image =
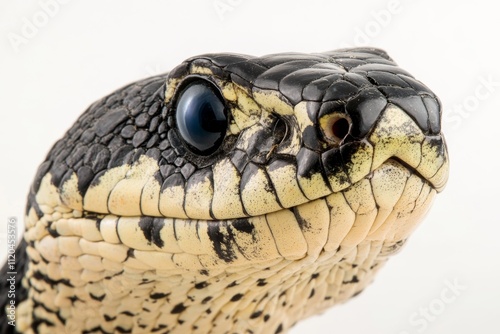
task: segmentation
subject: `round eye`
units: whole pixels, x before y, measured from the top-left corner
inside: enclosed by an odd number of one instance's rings
[[[227,116],[225,112],[225,106],[218,90],[211,84],[202,80],[198,80],[187,85],[181,92],[177,100],[176,115],[176,123],[181,136],[194,152],[203,155],[208,155],[214,152],[221,144],[227,131]]]

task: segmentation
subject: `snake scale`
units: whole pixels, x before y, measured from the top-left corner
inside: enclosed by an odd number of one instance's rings
[[[382,50],[371,48],[353,48],[313,54],[285,53],[256,57],[238,54],[206,54],[188,59],[168,73],[132,83],[93,103],[50,151],[39,168],[28,196],[24,236],[16,252],[17,261],[15,327],[8,325],[7,267],[2,268],[1,333],[52,333],[284,333],[298,321],[358,295],[392,254],[398,251],[427,212],[436,194],[444,188],[448,175],[448,157],[440,126],[441,110],[439,99],[425,86],[400,67]]]

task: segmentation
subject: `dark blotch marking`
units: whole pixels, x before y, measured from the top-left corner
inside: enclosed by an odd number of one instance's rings
[[[32,276],[31,278],[37,280],[41,280],[45,282],[51,286],[53,288],[58,284],[62,284],[67,286],[69,287],[73,287],[69,280],[66,279],[54,280],[45,275],[39,271],[35,271]]]
[[[275,334],[281,333],[283,330],[283,326],[281,323],[277,328],[275,332]]]
[[[358,283],[359,281],[358,277],[355,274],[350,281],[343,281],[343,284],[351,284]]]
[[[261,287],[267,285],[267,284],[266,280],[261,278],[262,279],[258,279],[257,284],[257,286]]]
[[[256,311],[250,315],[250,319],[254,319],[260,317],[262,315],[262,311],[261,310],[257,310],[259,311]]]
[[[146,216],[142,216],[139,221],[139,226],[141,229],[143,233],[145,238],[151,243],[153,238],[152,233],[154,222],[154,218],[152,217]]]
[[[291,210],[294,215],[295,219],[296,219],[301,230],[305,230],[309,228],[310,226],[310,224],[302,217],[298,211],[297,207],[293,207],[292,210]]]
[[[178,303],[180,304],[175,305],[173,309],[172,309],[170,313],[173,314],[178,314],[183,312],[187,307],[182,303]]]
[[[169,296],[171,294],[169,293],[161,293],[157,292],[159,293],[154,293],[150,295],[150,298],[155,300],[165,298]]]
[[[105,314],[104,313],[104,317],[105,321],[109,322],[115,320],[116,318],[116,316],[112,317]]]
[[[239,284],[235,281],[231,282],[228,286],[227,284],[227,288],[230,288],[238,285]]]
[[[56,238],[60,236],[58,232],[51,227],[47,228],[48,233],[53,237]]]
[[[128,249],[127,251],[127,255],[125,260],[122,262],[124,262],[129,258],[135,258],[134,249]]]
[[[244,218],[240,219],[238,219],[233,221],[232,224],[233,228],[240,232],[244,233],[251,234],[254,232],[254,226],[248,219]]]
[[[227,228],[227,221],[208,221],[207,232],[209,238],[212,242],[215,251],[219,257],[223,260],[228,263],[233,261],[236,257],[233,244],[235,239],[231,230]]]
[[[231,302],[235,302],[240,300],[244,295],[244,294],[239,293],[232,296],[234,297],[231,298]]]
[[[168,327],[167,325],[163,324],[159,324],[159,325],[151,330],[151,332],[157,332],[162,330]],[[168,332],[169,331],[165,332],[168,333]]]
[[[151,238],[152,239],[147,239],[158,247],[161,248],[164,246],[164,242],[160,235],[160,233],[165,223],[163,218],[159,218],[155,217],[149,225],[149,234]],[[146,238],[146,232],[143,230],[145,236]]]
[[[106,294],[104,294],[101,296],[96,296],[91,293],[89,293],[89,296],[93,299],[100,302],[100,301],[104,300],[104,299],[106,296]]]
[[[158,218],[143,216],[139,221],[139,226],[141,229],[144,236],[148,241],[153,243],[157,246],[161,248],[165,245],[160,235],[161,230],[165,224],[164,220],[162,218]]]
[[[134,316],[134,314],[132,312],[128,311],[124,311],[119,314],[122,314],[128,316]]]
[[[205,288],[210,284],[205,281],[204,282],[200,282],[196,284],[195,283],[195,287],[194,285],[195,289],[203,289]]]
[[[76,301],[81,301],[78,297],[73,295],[73,296],[68,297],[68,298],[71,302],[71,303],[73,306]]]
[[[43,324],[48,327],[54,327],[54,323],[48,320],[34,317],[31,327],[33,329],[34,333],[39,333],[38,327],[42,325]]]

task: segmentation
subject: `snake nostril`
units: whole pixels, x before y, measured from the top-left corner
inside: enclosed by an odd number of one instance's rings
[[[323,117],[320,121],[321,127],[326,140],[335,144],[340,144],[349,133],[351,121],[345,115],[339,114],[333,114]]]
[[[335,120],[332,125],[332,135],[339,139],[343,139],[348,133],[349,129],[349,122],[344,118],[340,118],[336,120]]]

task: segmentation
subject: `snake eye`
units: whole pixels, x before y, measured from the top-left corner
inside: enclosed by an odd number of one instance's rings
[[[203,155],[208,155],[214,152],[221,145],[226,133],[228,121],[223,100],[219,91],[209,82],[202,80],[198,80],[189,84],[181,91],[177,101],[176,114],[177,127],[183,140],[187,143],[194,152]]]

